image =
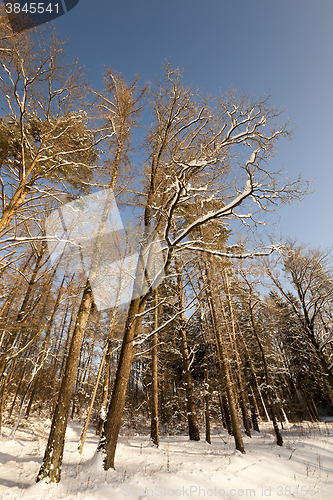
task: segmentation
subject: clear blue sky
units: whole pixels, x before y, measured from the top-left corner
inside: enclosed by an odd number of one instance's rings
[[[280,142],[280,150],[274,161],[274,168],[284,166],[291,178],[295,179],[300,171],[306,179],[313,179],[312,187],[315,191],[303,201],[281,209],[281,220],[276,229],[278,234],[294,237],[312,246],[333,247],[332,215],[333,199],[333,0],[98,0],[80,0],[79,4],[69,13],[55,21],[55,26],[63,38],[69,37],[68,52],[70,58],[78,58],[85,67],[86,74],[95,87],[101,88],[104,65],[123,73],[128,80],[139,72],[143,82],[147,80],[153,81],[166,60],[170,60],[174,66],[184,70],[184,81],[202,89],[205,94],[215,94],[233,87],[255,95],[272,93],[274,106],[286,108],[285,116],[296,129],[293,142]]]

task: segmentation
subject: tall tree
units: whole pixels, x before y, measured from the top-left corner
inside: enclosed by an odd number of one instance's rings
[[[110,131],[109,136],[116,139],[111,145],[113,158],[109,165],[110,173],[109,189],[102,212],[94,245],[89,273],[91,281],[97,275],[106,239],[104,237],[113,200],[113,192],[115,188],[121,162],[128,151],[130,143],[130,135],[131,129],[135,124],[136,117],[140,112],[139,102],[146,90],[138,91],[136,83],[127,86],[121,75],[117,75],[110,70],[107,72],[108,92],[106,96],[99,94],[100,101],[98,105],[103,110],[102,119],[106,121],[105,127]],[[84,289],[71,341],[70,349],[67,358],[66,363],[50,433],[42,465],[38,474],[37,481],[47,477],[51,481],[59,482],[61,475],[61,468],[67,422],[75,379],[75,375],[82,341],[93,304],[93,296],[88,276]]]
[[[135,352],[135,340],[139,332],[146,303],[155,285],[159,282],[163,274],[167,274],[175,252],[186,248],[191,250],[206,251],[200,241],[190,242],[189,237],[195,229],[217,219],[249,220],[249,214],[243,215],[236,210],[241,205],[249,205],[254,202],[264,209],[282,197],[287,202],[301,195],[302,189],[300,182],[279,186],[279,177],[268,170],[266,164],[274,152],[274,145],[278,138],[289,136],[286,126],[277,127],[275,123],[278,113],[275,109],[268,107],[268,99],[253,101],[244,96],[237,100],[234,93],[215,99],[213,108],[207,99],[202,99],[190,89],[183,86],[180,73],[167,66],[164,82],[159,82],[156,91],[152,94],[151,103],[154,119],[149,131],[147,146],[148,158],[146,170],[147,180],[144,201],[144,224],[147,231],[154,228],[155,232],[162,235],[166,245],[164,267],[153,284],[148,284],[148,291],[140,298],[139,294],[145,279],[142,264],[147,247],[151,244],[151,237],[147,236],[142,246],[134,287],[137,291],[130,302],[115,382],[107,417],[98,449],[103,455],[105,471],[114,466],[114,459],[132,362]],[[189,224],[182,220],[179,210],[181,205],[201,195],[202,215]],[[204,203],[216,196],[217,205],[212,211]],[[244,145],[243,164],[237,156],[232,173],[233,155],[243,150]],[[174,220],[176,220],[176,236],[171,236]],[[238,257],[227,249],[224,255]],[[248,156],[249,145],[253,152]],[[237,181],[235,187],[235,173]]]

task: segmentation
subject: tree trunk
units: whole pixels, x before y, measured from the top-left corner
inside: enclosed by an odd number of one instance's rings
[[[230,290],[228,276],[226,270],[224,269],[222,274],[225,288],[226,288],[226,296],[230,315],[230,319],[232,330],[232,334],[231,334],[226,314],[221,296],[219,294],[221,308],[227,331],[229,336],[230,344],[231,348],[235,355],[236,361],[236,372],[237,382],[239,393],[239,401],[241,409],[243,421],[245,429],[247,436],[251,437],[250,423],[249,420],[246,405],[246,401],[244,393],[244,388],[243,380],[241,374],[241,365],[238,352],[238,348],[236,338],[236,326],[234,316]]]
[[[83,429],[81,433],[78,449],[79,454],[82,454],[87,431],[94,403],[98,388],[100,377],[102,373],[103,368],[106,355],[109,348],[109,344],[113,342],[109,338],[105,346],[100,364],[99,370],[97,375],[93,392],[91,396],[91,400]]]
[[[18,376],[18,380],[16,388],[15,394],[9,413],[9,418],[11,418],[12,413],[15,406],[16,400],[17,400],[18,394],[21,388],[23,380],[27,367],[27,363],[25,363],[23,367],[21,369]]]
[[[43,369],[43,365],[47,354],[47,349],[50,338],[55,316],[59,306],[63,289],[63,287],[65,280],[65,275],[64,275],[58,291],[57,297],[50,320],[47,329],[43,343],[42,348],[42,356],[40,362],[40,368],[37,372],[35,377],[31,381],[30,385],[31,393],[25,416],[27,418],[30,412],[33,399],[36,391],[37,385],[41,375]]]
[[[248,437],[251,437],[251,430],[250,423],[247,410],[244,396],[244,392],[239,385],[240,397],[239,396],[240,405],[242,413],[243,423],[245,428],[245,432]]]
[[[74,329],[69,350],[56,406],[54,413],[49,437],[43,461],[37,478],[37,482],[46,477],[52,482],[60,482],[63,451],[68,417],[74,384],[78,360],[81,346],[92,304],[92,292],[88,279],[83,294]]]
[[[274,398],[272,390],[272,382],[271,377],[268,366],[264,349],[258,333],[256,325],[254,320],[253,311],[251,305],[249,306],[250,312],[250,316],[252,329],[255,336],[259,345],[260,350],[262,355],[267,386],[267,393],[269,405],[269,409],[271,416],[272,421],[277,440],[277,445],[282,446],[283,444],[283,439],[278,426],[274,401]]]
[[[138,312],[143,312],[144,304],[140,305],[140,297],[131,300],[128,312],[123,341],[117,369],[116,378],[109,407],[106,420],[103,429],[101,438],[98,446],[97,451],[103,454],[104,469],[114,468],[114,462],[115,454],[121,423],[122,416],[125,403],[127,388],[133,359],[135,351],[134,340],[136,335],[139,330],[141,323],[140,318],[135,317]]]
[[[250,406],[253,429],[257,432],[260,432],[260,430],[257,417],[255,399],[253,393],[253,389],[251,385],[252,384],[248,384],[248,394]]]
[[[199,441],[200,439],[200,434],[195,407],[192,378],[190,368],[189,350],[188,349],[186,333],[186,323],[185,312],[182,312],[180,316],[181,334],[181,350],[182,356],[183,374],[185,383],[186,403],[187,417],[188,421],[189,435],[190,440]],[[180,311],[184,311],[184,300],[180,266],[177,258],[175,258],[175,268],[177,275],[178,294]]]
[[[155,446],[159,447],[159,425],[158,402],[158,352],[157,348],[158,344],[158,331],[153,336],[152,361],[152,403],[151,410],[151,439]],[[154,330],[158,329],[158,287],[154,291]]]
[[[30,279],[28,285],[25,295],[18,314],[16,319],[16,323],[14,326],[14,330],[7,340],[6,344],[4,347],[5,353],[0,361],[0,381],[6,368],[8,355],[16,340],[20,333],[21,328],[23,323],[26,319],[27,315],[29,312],[29,303],[34,291],[34,286],[36,282],[37,275],[42,265],[42,260],[45,250],[45,245],[43,244],[40,252],[37,257],[33,271]]]
[[[206,443],[211,444],[210,420],[210,410],[209,412],[210,403],[209,384],[208,351],[207,341],[204,332],[202,322],[202,316],[200,313],[200,324],[201,334],[204,342],[205,348],[205,359],[206,363],[205,370],[205,416],[206,438]]]
[[[217,315],[217,309],[214,296],[211,275],[211,268],[207,262],[207,257],[206,259],[206,269],[209,291],[209,295],[211,303],[211,309],[213,316],[213,322],[221,365],[223,381],[226,392],[229,410],[232,426],[232,430],[235,442],[236,449],[245,455],[245,450],[241,433],[237,412],[233,387],[230,376],[230,369],[227,352],[220,328],[220,327]]]
[[[260,390],[254,367],[247,348],[244,338],[242,338],[244,348],[246,357],[245,369],[247,370],[248,369],[250,373],[248,379],[252,388],[255,388],[259,396],[260,402],[266,418],[267,422],[270,422],[270,418],[267,409],[266,405],[262,396],[261,390]],[[258,411],[258,405],[256,405],[256,400],[254,400],[254,403]],[[258,413],[260,415],[259,410]],[[252,393],[253,395],[253,390]]]
[[[110,384],[110,371],[112,351],[112,343],[114,335],[116,319],[118,310],[117,304],[113,310],[110,324],[109,337],[105,359],[104,377],[102,389],[102,399],[101,406],[99,410],[98,421],[96,432],[96,436],[100,436],[102,431],[106,416],[107,404],[109,392]]]
[[[247,386],[247,388],[250,407],[252,422],[253,428],[256,432],[260,432],[257,416],[256,409],[257,404],[256,406],[255,398],[253,392],[253,388],[251,383],[252,381],[252,374],[249,374],[248,366],[246,361],[244,367],[245,376],[247,380],[246,388]]]
[[[220,390],[218,389],[219,400],[220,404],[220,408],[222,419],[223,427],[227,429],[229,435],[232,435],[232,427],[230,415],[228,407],[226,398],[225,396],[221,394]]]

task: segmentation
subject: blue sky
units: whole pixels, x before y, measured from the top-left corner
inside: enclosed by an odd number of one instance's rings
[[[128,80],[139,72],[143,82],[154,80],[166,60],[170,60],[174,66],[184,70],[184,82],[201,88],[204,94],[215,94],[226,91],[232,86],[254,96],[273,93],[272,102],[276,107],[286,108],[285,116],[295,130],[293,142],[282,141],[272,168],[284,166],[290,178],[295,179],[300,171],[305,179],[312,180],[314,192],[303,201],[282,208],[280,222],[276,227],[277,234],[294,237],[312,246],[333,247],[332,215],[333,201],[333,161],[332,157],[333,137],[333,0],[89,0],[81,0],[74,9],[54,22],[62,38],[70,37],[67,49],[70,59],[78,58],[85,67],[86,75],[95,87],[100,88],[105,65],[123,73]]]

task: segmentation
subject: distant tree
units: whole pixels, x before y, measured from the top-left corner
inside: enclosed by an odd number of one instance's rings
[[[274,325],[274,331],[278,341],[282,343],[283,359],[283,365],[285,374],[282,380],[282,387],[288,395],[288,409],[291,415],[294,420],[304,417],[304,405],[306,408],[309,416],[312,421],[318,421],[316,413],[314,400],[325,405],[328,399],[327,386],[322,375],[322,369],[315,352],[313,348],[304,335],[303,329],[299,320],[289,302],[279,295],[277,291],[272,291],[267,302],[268,309],[272,319],[271,325]]]
[[[283,265],[285,277],[289,283],[275,275],[271,269],[267,267],[268,273],[277,290],[291,309],[298,320],[304,337],[309,346],[310,351],[312,351],[321,367],[323,378],[328,386],[330,395],[333,389],[333,355],[332,344],[333,340],[332,329],[333,281],[331,253],[318,249],[308,248],[288,242],[285,247],[280,259]],[[296,297],[291,291],[291,288],[296,293]]]
[[[264,330],[261,323],[262,323],[258,318],[256,309],[260,308],[261,303],[253,282],[252,283],[244,269],[241,273],[244,286],[244,299],[246,304],[250,328],[251,332],[257,343],[262,360],[266,385],[265,391],[267,396],[269,413],[272,420],[277,441],[277,445],[282,446],[283,444],[283,439],[278,426],[277,413],[276,392],[274,386],[273,370],[271,364],[269,363],[270,351],[265,345],[264,338]]]

